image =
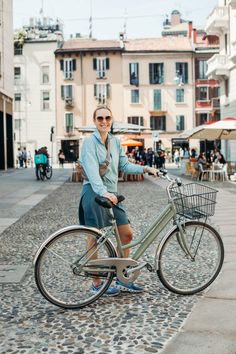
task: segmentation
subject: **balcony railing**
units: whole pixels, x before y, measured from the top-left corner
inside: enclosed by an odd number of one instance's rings
[[[208,69],[207,74],[209,79],[216,79],[228,78],[230,73],[229,68],[230,63],[227,55],[215,54],[213,57],[208,60]]]
[[[236,41],[234,41],[231,45],[231,53],[230,58],[235,64],[236,62]]]
[[[232,8],[236,8],[236,0],[229,0],[229,6],[230,4]]]
[[[212,105],[213,109],[219,109],[220,107],[220,98],[212,98]]]
[[[74,106],[74,103],[72,98],[71,97],[67,98],[66,96],[65,101],[65,107],[69,108]]]
[[[223,31],[229,28],[229,21],[228,8],[225,6],[222,7],[215,7],[214,9],[208,17],[207,20],[205,29],[208,35],[209,34],[213,34],[218,35],[223,34]]]

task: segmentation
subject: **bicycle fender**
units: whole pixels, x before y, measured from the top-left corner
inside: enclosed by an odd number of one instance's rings
[[[95,233],[99,236],[102,236],[102,234],[101,230],[97,229],[97,228],[79,225],[72,225],[60,229],[55,232],[48,237],[41,245],[37,251],[34,258],[33,262],[34,266],[39,255],[46,245],[53,239],[62,233],[69,231],[80,230],[84,231],[86,230]]]

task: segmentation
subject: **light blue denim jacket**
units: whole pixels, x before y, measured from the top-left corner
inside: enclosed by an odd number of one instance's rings
[[[107,150],[101,139],[100,135],[98,130],[96,129],[94,133],[89,137],[84,140],[81,151],[80,157],[80,161],[86,173],[88,180],[84,180],[84,184],[90,183],[93,190],[97,195],[103,196],[106,192],[117,193],[118,175],[119,170],[126,172],[124,173],[138,174],[142,174],[144,171],[144,166],[134,164],[128,161],[128,159],[121,146],[119,139],[115,137],[109,133],[108,138],[110,142],[110,162],[105,176],[101,178],[99,174],[99,164],[103,163],[106,159]]]

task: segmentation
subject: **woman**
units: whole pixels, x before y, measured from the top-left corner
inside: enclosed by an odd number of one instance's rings
[[[65,157],[64,152],[60,149],[58,154],[59,166],[61,166],[63,168],[64,167]]]
[[[112,125],[112,112],[108,107],[104,106],[98,108],[94,111],[93,118],[96,129],[92,135],[84,140],[81,151],[80,161],[88,180],[84,181],[79,208],[79,216],[80,224],[92,227],[101,228],[110,225],[109,218],[106,210],[98,205],[94,200],[96,195],[99,195],[108,198],[113,204],[113,210],[122,244],[130,243],[133,235],[133,231],[131,227],[123,205],[121,203],[117,204],[117,194],[118,174],[119,170],[132,174],[142,174],[146,172],[157,174],[158,170],[147,166],[143,166],[129,162],[127,157],[122,148],[118,139],[109,133]],[[112,296],[117,295],[119,291],[136,292],[142,292],[142,288],[132,283],[124,284],[117,281],[114,288],[110,287],[105,294]],[[110,151],[110,161],[105,176],[101,177],[99,173],[99,164],[103,164],[106,159],[108,144]],[[94,278],[91,291],[95,293],[102,284],[100,278]],[[130,250],[126,249],[124,252],[124,257],[129,257]]]

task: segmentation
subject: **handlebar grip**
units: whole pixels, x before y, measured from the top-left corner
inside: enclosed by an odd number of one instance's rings
[[[100,196],[96,196],[95,199],[96,202],[101,206],[105,208],[108,208],[109,209],[113,207],[113,204],[108,198]],[[124,199],[125,201],[125,197],[122,195],[117,195],[117,197],[118,203],[123,201]]]
[[[168,172],[166,169],[162,168],[159,170],[162,175],[165,176]]]

